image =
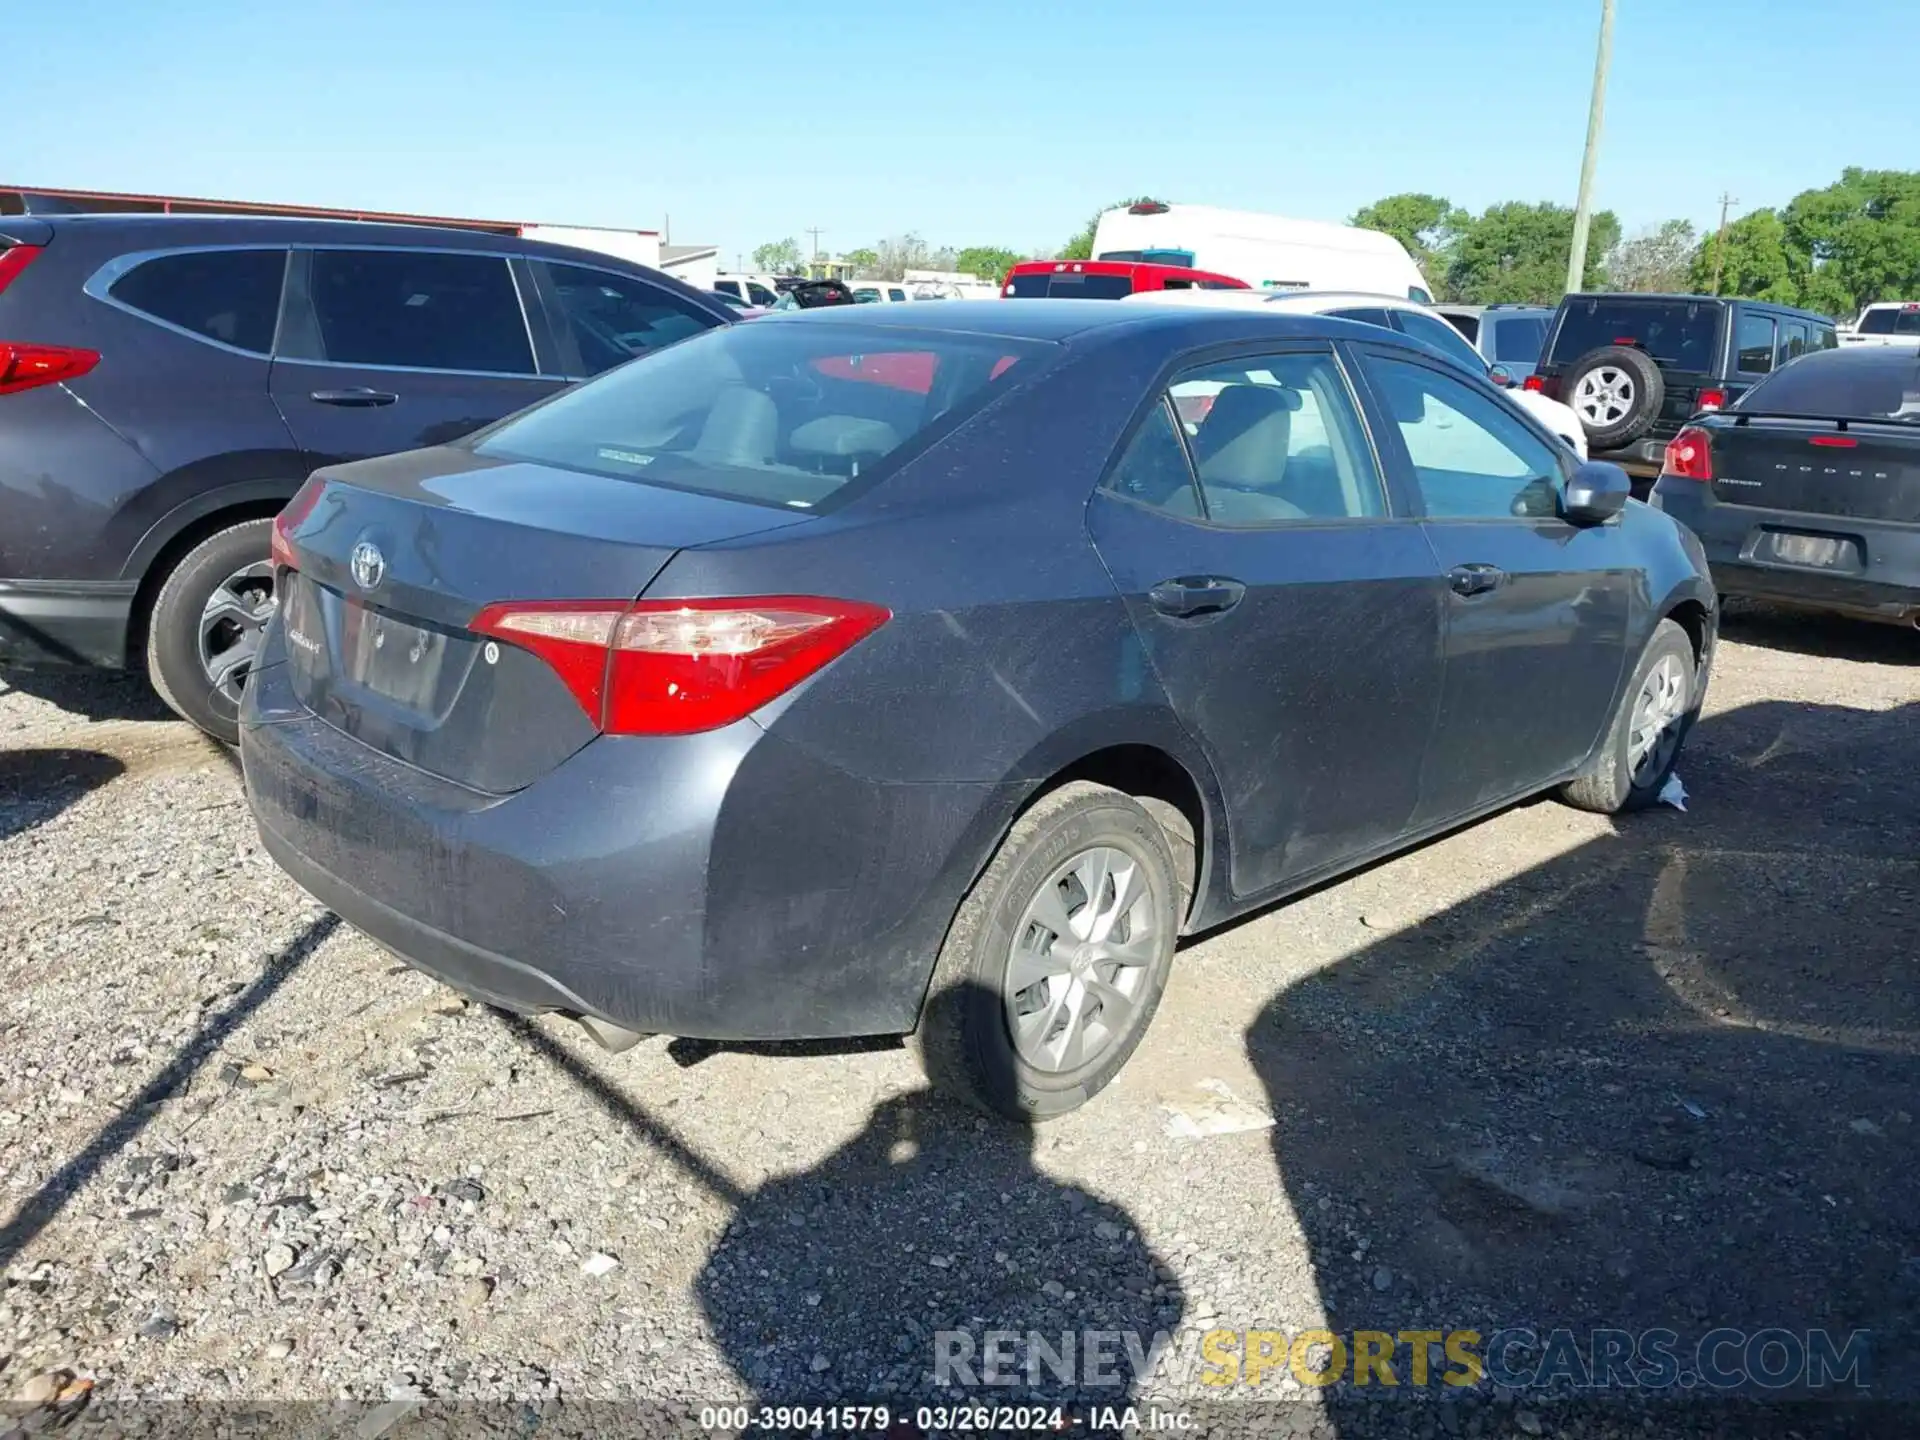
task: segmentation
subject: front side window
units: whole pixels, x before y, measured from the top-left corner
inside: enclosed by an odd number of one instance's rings
[[[1736,331],[1737,368],[1744,373],[1768,373],[1772,370],[1775,341],[1775,320],[1770,316],[1754,313],[1742,313]]]
[[[579,368],[570,373],[594,375],[641,354],[667,346],[712,327],[717,320],[672,294],[640,279],[590,267],[536,260],[558,301],[560,311],[579,353]]]
[[[107,292],[114,300],[150,316],[225,345],[263,355],[272,349],[288,252],[284,248],[173,253],[148,259],[115,280]]]
[[[1434,348],[1472,374],[1485,375],[1488,362],[1455,330],[1445,322],[1418,311],[1401,310],[1394,312],[1401,328],[1409,336]]]
[[[781,507],[812,509],[852,482],[879,479],[898,452],[929,432],[954,426],[1041,364],[1056,347],[1008,339],[850,325],[754,323],[719,327],[602,375],[496,426],[474,444],[478,453]]]
[[[1364,363],[1406,449],[1427,514],[1436,518],[1542,518],[1556,515],[1561,467],[1557,451],[1496,399],[1455,378],[1422,365],[1369,354]]]
[[[1170,398],[1187,437],[1207,518],[1218,524],[1250,525],[1384,516],[1386,510],[1380,478],[1344,376],[1329,352],[1303,352],[1231,360],[1184,373],[1170,388]]]
[[[529,337],[506,257],[394,249],[390,250],[315,250],[307,283],[313,324],[299,326],[281,352],[292,358],[377,366],[531,375],[535,370]]]

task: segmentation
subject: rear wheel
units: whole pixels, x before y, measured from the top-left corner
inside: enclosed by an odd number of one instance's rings
[[[1152,1019],[1170,971],[1183,892],[1167,835],[1137,801],[1107,787],[1077,781],[1045,796],[1022,816],[962,904],[939,957],[915,1042],[934,1087],[999,1115],[1030,1123],[1074,1110],[1110,1082],[1134,1051]]]
[[[1688,634],[1673,620],[1662,619],[1644,653],[1589,771],[1566,786],[1561,796],[1575,807],[1610,814],[1639,809],[1654,804],[1675,768],[1686,737],[1696,717],[1701,697],[1696,693],[1697,665]]]
[[[185,554],[167,576],[155,600],[148,622],[147,656],[150,679],[159,695],[174,711],[209,734],[230,745],[238,742],[238,712],[242,692],[275,604],[273,568],[270,556],[272,520],[264,518],[237,523],[208,537]]]

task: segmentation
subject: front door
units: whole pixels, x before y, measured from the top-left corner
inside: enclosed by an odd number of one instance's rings
[[[1503,398],[1407,352],[1362,347],[1361,364],[1382,417],[1375,429],[1419,496],[1431,544],[1447,586],[1444,698],[1416,825],[1436,825],[1531,791],[1571,773],[1589,753],[1607,722],[1624,660],[1637,574],[1620,524],[1576,527],[1560,517],[1559,502],[1570,457]]]
[[[312,467],[450,442],[551,394],[564,382],[538,373],[521,299],[507,256],[427,250],[343,249],[295,250],[270,383],[273,397]]]
[[[1391,505],[1341,364],[1330,347],[1320,345],[1236,357],[1184,371],[1140,423],[1089,513],[1093,539],[1124,597],[1155,673],[1180,717],[1206,751],[1226,798],[1232,890],[1246,898],[1391,844],[1411,819],[1437,710],[1445,600],[1431,551],[1419,525]]]

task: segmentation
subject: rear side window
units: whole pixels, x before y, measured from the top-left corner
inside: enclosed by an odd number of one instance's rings
[[[1350,308],[1328,312],[1331,317],[1388,328],[1392,327],[1386,310],[1382,308]]]
[[[108,292],[114,301],[197,335],[245,351],[266,355],[272,348],[288,252],[279,249],[190,252],[162,255],[146,260],[114,281]]]
[[[1164,399],[1153,409],[1136,433],[1106,482],[1106,488],[1119,496],[1187,517],[1199,517],[1200,511],[1191,470],[1167,403]]]
[[[1478,343],[1480,324],[1479,318],[1470,314],[1447,314],[1446,319],[1470,342]]]
[[[754,305],[770,307],[777,303],[779,297],[775,292],[760,284],[748,282],[747,287],[747,299]]]
[[[1902,306],[1869,310],[1863,315],[1857,328],[1858,333],[1881,335],[1920,335],[1920,306]]]
[[[1394,313],[1400,328],[1411,337],[1432,347],[1473,374],[1485,375],[1488,363],[1454,328],[1443,321],[1421,312],[1401,310]]]
[[[1501,319],[1493,324],[1492,359],[1497,363],[1530,367],[1537,365],[1545,340],[1547,317],[1515,317]]]
[[[570,354],[566,362],[572,375],[593,375],[640,355],[663,347],[712,327],[717,320],[678,297],[643,280],[591,267],[535,260],[556,301],[570,340],[578,353],[578,368]]]
[[[811,509],[853,481],[874,481],[886,472],[895,454],[935,429],[952,427],[1044,361],[1056,347],[997,338],[828,323],[804,324],[771,321],[719,327],[585,383],[496,427],[477,443],[477,452],[775,506]]]
[[[282,349],[289,357],[352,364],[529,375],[535,370],[527,329],[506,257],[395,249],[391,250],[314,250],[308,285],[314,324]]]
[[[1746,373],[1767,373],[1773,368],[1775,340],[1775,320],[1765,314],[1743,313],[1739,319],[1736,335],[1737,369]]]
[[[1615,345],[1632,345],[1657,361],[1679,370],[1706,373],[1713,369],[1723,306],[1706,301],[1634,301],[1609,296],[1567,301],[1551,357],[1561,363],[1571,363],[1590,350]]]
[[[1781,322],[1776,342],[1775,363],[1776,368],[1806,353],[1809,348],[1809,327],[1801,322]]]

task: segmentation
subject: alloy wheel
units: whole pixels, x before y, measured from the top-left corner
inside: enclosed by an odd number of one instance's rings
[[[238,569],[215,587],[204,606],[198,627],[198,651],[201,664],[211,687],[236,705],[276,605],[271,560],[262,560]]]
[[[1007,1019],[1017,1053],[1032,1068],[1054,1074],[1080,1069],[1104,1054],[1137,1024],[1148,978],[1162,941],[1158,910],[1141,865],[1119,848],[1101,846],[1082,851],[1057,866],[1029,903],[1014,932],[1004,993]]]

